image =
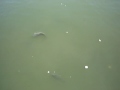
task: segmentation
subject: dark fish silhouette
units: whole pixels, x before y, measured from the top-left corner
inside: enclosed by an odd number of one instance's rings
[[[65,81],[62,77],[62,76],[55,73],[53,73],[52,72],[51,77],[56,80],[61,82],[65,82]]]
[[[55,73],[54,73],[50,75],[52,76],[52,77],[56,79],[61,80],[62,78],[60,77],[62,76]]]

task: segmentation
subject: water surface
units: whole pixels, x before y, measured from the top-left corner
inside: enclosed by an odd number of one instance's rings
[[[120,54],[119,56],[120,50],[120,24],[120,0],[1,0],[0,3],[0,90],[62,90],[119,90],[120,76],[119,64]],[[57,81],[52,79],[47,72],[48,70],[51,72],[55,71],[61,75],[65,83],[60,83]],[[32,36],[36,32],[42,32],[46,34],[46,38],[42,37],[33,38]],[[87,69],[83,68],[87,65],[89,68]],[[98,42],[100,38],[101,42]]]

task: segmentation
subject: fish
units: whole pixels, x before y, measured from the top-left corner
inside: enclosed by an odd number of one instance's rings
[[[60,77],[62,76],[55,73],[51,74],[51,75],[54,79],[61,80],[62,78]]]
[[[34,37],[41,36],[41,35],[45,36],[45,33],[41,32],[35,32],[33,35]]]

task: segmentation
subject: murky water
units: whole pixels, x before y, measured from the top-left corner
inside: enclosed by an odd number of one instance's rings
[[[119,64],[120,54],[119,56],[120,50],[120,24],[120,0],[58,0],[1,0],[0,3],[0,90],[119,90],[120,76]],[[57,76],[60,74],[60,78],[65,81],[63,83],[53,79],[57,77],[52,78],[46,71],[55,72],[59,73],[53,76]],[[41,37],[34,38],[33,35],[36,32],[44,32],[46,37]],[[89,66],[86,69],[85,66]]]

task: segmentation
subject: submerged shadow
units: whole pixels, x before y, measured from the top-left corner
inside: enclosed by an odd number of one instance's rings
[[[65,82],[61,75],[55,74],[57,73],[53,73],[49,75],[51,76],[51,78],[57,81],[64,82]]]

